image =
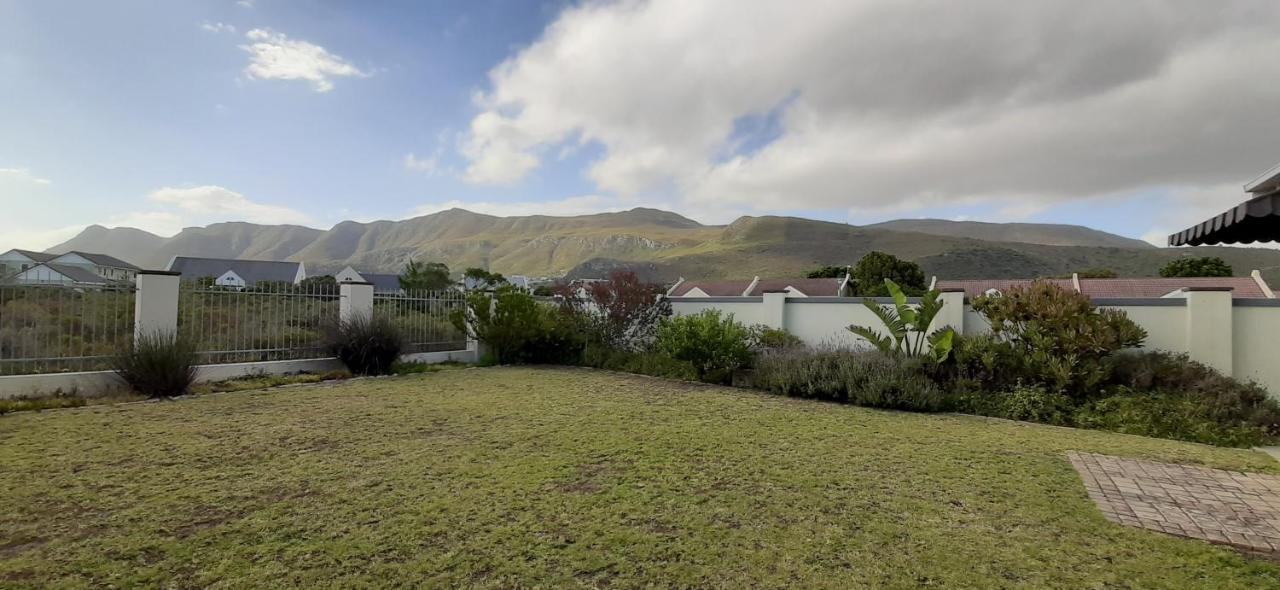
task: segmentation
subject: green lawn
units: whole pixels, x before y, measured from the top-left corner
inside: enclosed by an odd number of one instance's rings
[[[1094,509],[1064,454],[1069,449],[1280,473],[1280,466],[1261,454],[1152,439],[955,416],[896,413],[775,397],[747,391],[572,369],[493,368],[203,396],[180,401],[92,407],[0,416],[0,586],[225,586],[562,586],[1071,587],[1259,588],[1280,586],[1280,566],[1203,543],[1110,524]]]

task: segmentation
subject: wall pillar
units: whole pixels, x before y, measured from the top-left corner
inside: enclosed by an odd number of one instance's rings
[[[788,293],[784,292],[765,292],[762,298],[763,312],[762,316],[764,325],[773,328],[785,330],[785,307]]]
[[[367,320],[372,318],[374,295],[373,284],[365,282],[344,282],[340,284],[339,321],[345,323],[355,320],[358,316]]]
[[[939,300],[942,304],[942,308],[934,319],[930,329],[937,330],[946,327],[951,327],[956,334],[963,335],[964,331],[965,307],[965,293],[963,289],[947,289],[940,292]]]
[[[180,273],[167,271],[144,271],[138,273],[135,280],[136,287],[135,300],[135,322],[134,331],[135,341],[142,336],[168,336],[177,332]]]
[[[1228,376],[1233,375],[1233,312],[1231,287],[1192,287],[1185,288],[1187,320],[1186,329],[1187,349],[1190,359],[1209,366]]]

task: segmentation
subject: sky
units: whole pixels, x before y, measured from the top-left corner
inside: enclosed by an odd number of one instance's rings
[[[1244,200],[1243,184],[1280,161],[1280,3],[1273,0],[1077,2],[822,0],[335,2],[314,0],[96,1],[0,0],[0,247],[48,248],[92,224],[135,227],[163,235],[219,221],[298,224],[325,229],[343,220],[403,219],[455,207],[496,215],[568,215],[646,207],[672,210],[705,223],[726,223],[742,215],[792,215],[859,224],[906,217],[1080,224],[1154,242]]]

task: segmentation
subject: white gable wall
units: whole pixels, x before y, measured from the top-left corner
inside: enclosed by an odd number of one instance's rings
[[[335,275],[335,280],[340,283],[345,282],[368,282],[359,273],[350,266],[348,266]]]
[[[246,286],[246,281],[233,271],[229,270],[215,279],[215,284],[219,286],[237,287],[242,288]]]
[[[15,282],[22,284],[71,284],[75,281],[47,266],[41,265],[37,265],[23,271],[14,277]]]

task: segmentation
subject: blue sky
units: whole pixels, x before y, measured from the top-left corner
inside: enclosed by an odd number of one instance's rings
[[[904,217],[1075,223],[1136,237],[1175,230],[1244,198],[1238,185],[1280,159],[1279,91],[1228,87],[1248,64],[1280,64],[1280,46],[1274,39],[1275,11],[1256,1],[1158,14],[1122,7],[1063,12],[1035,7],[1010,11],[982,1],[940,24],[905,27],[916,16],[892,2],[847,2],[795,13],[782,2],[763,2],[749,11],[731,2],[327,2],[302,0],[62,2],[0,1],[0,184],[2,246],[47,247],[93,223],[134,226],[168,235],[182,227],[227,220],[330,226],[341,220],[399,219],[455,206],[496,214],[569,214],[643,206],[673,209],[707,223],[724,223],[741,214],[790,214],[857,223]]]

